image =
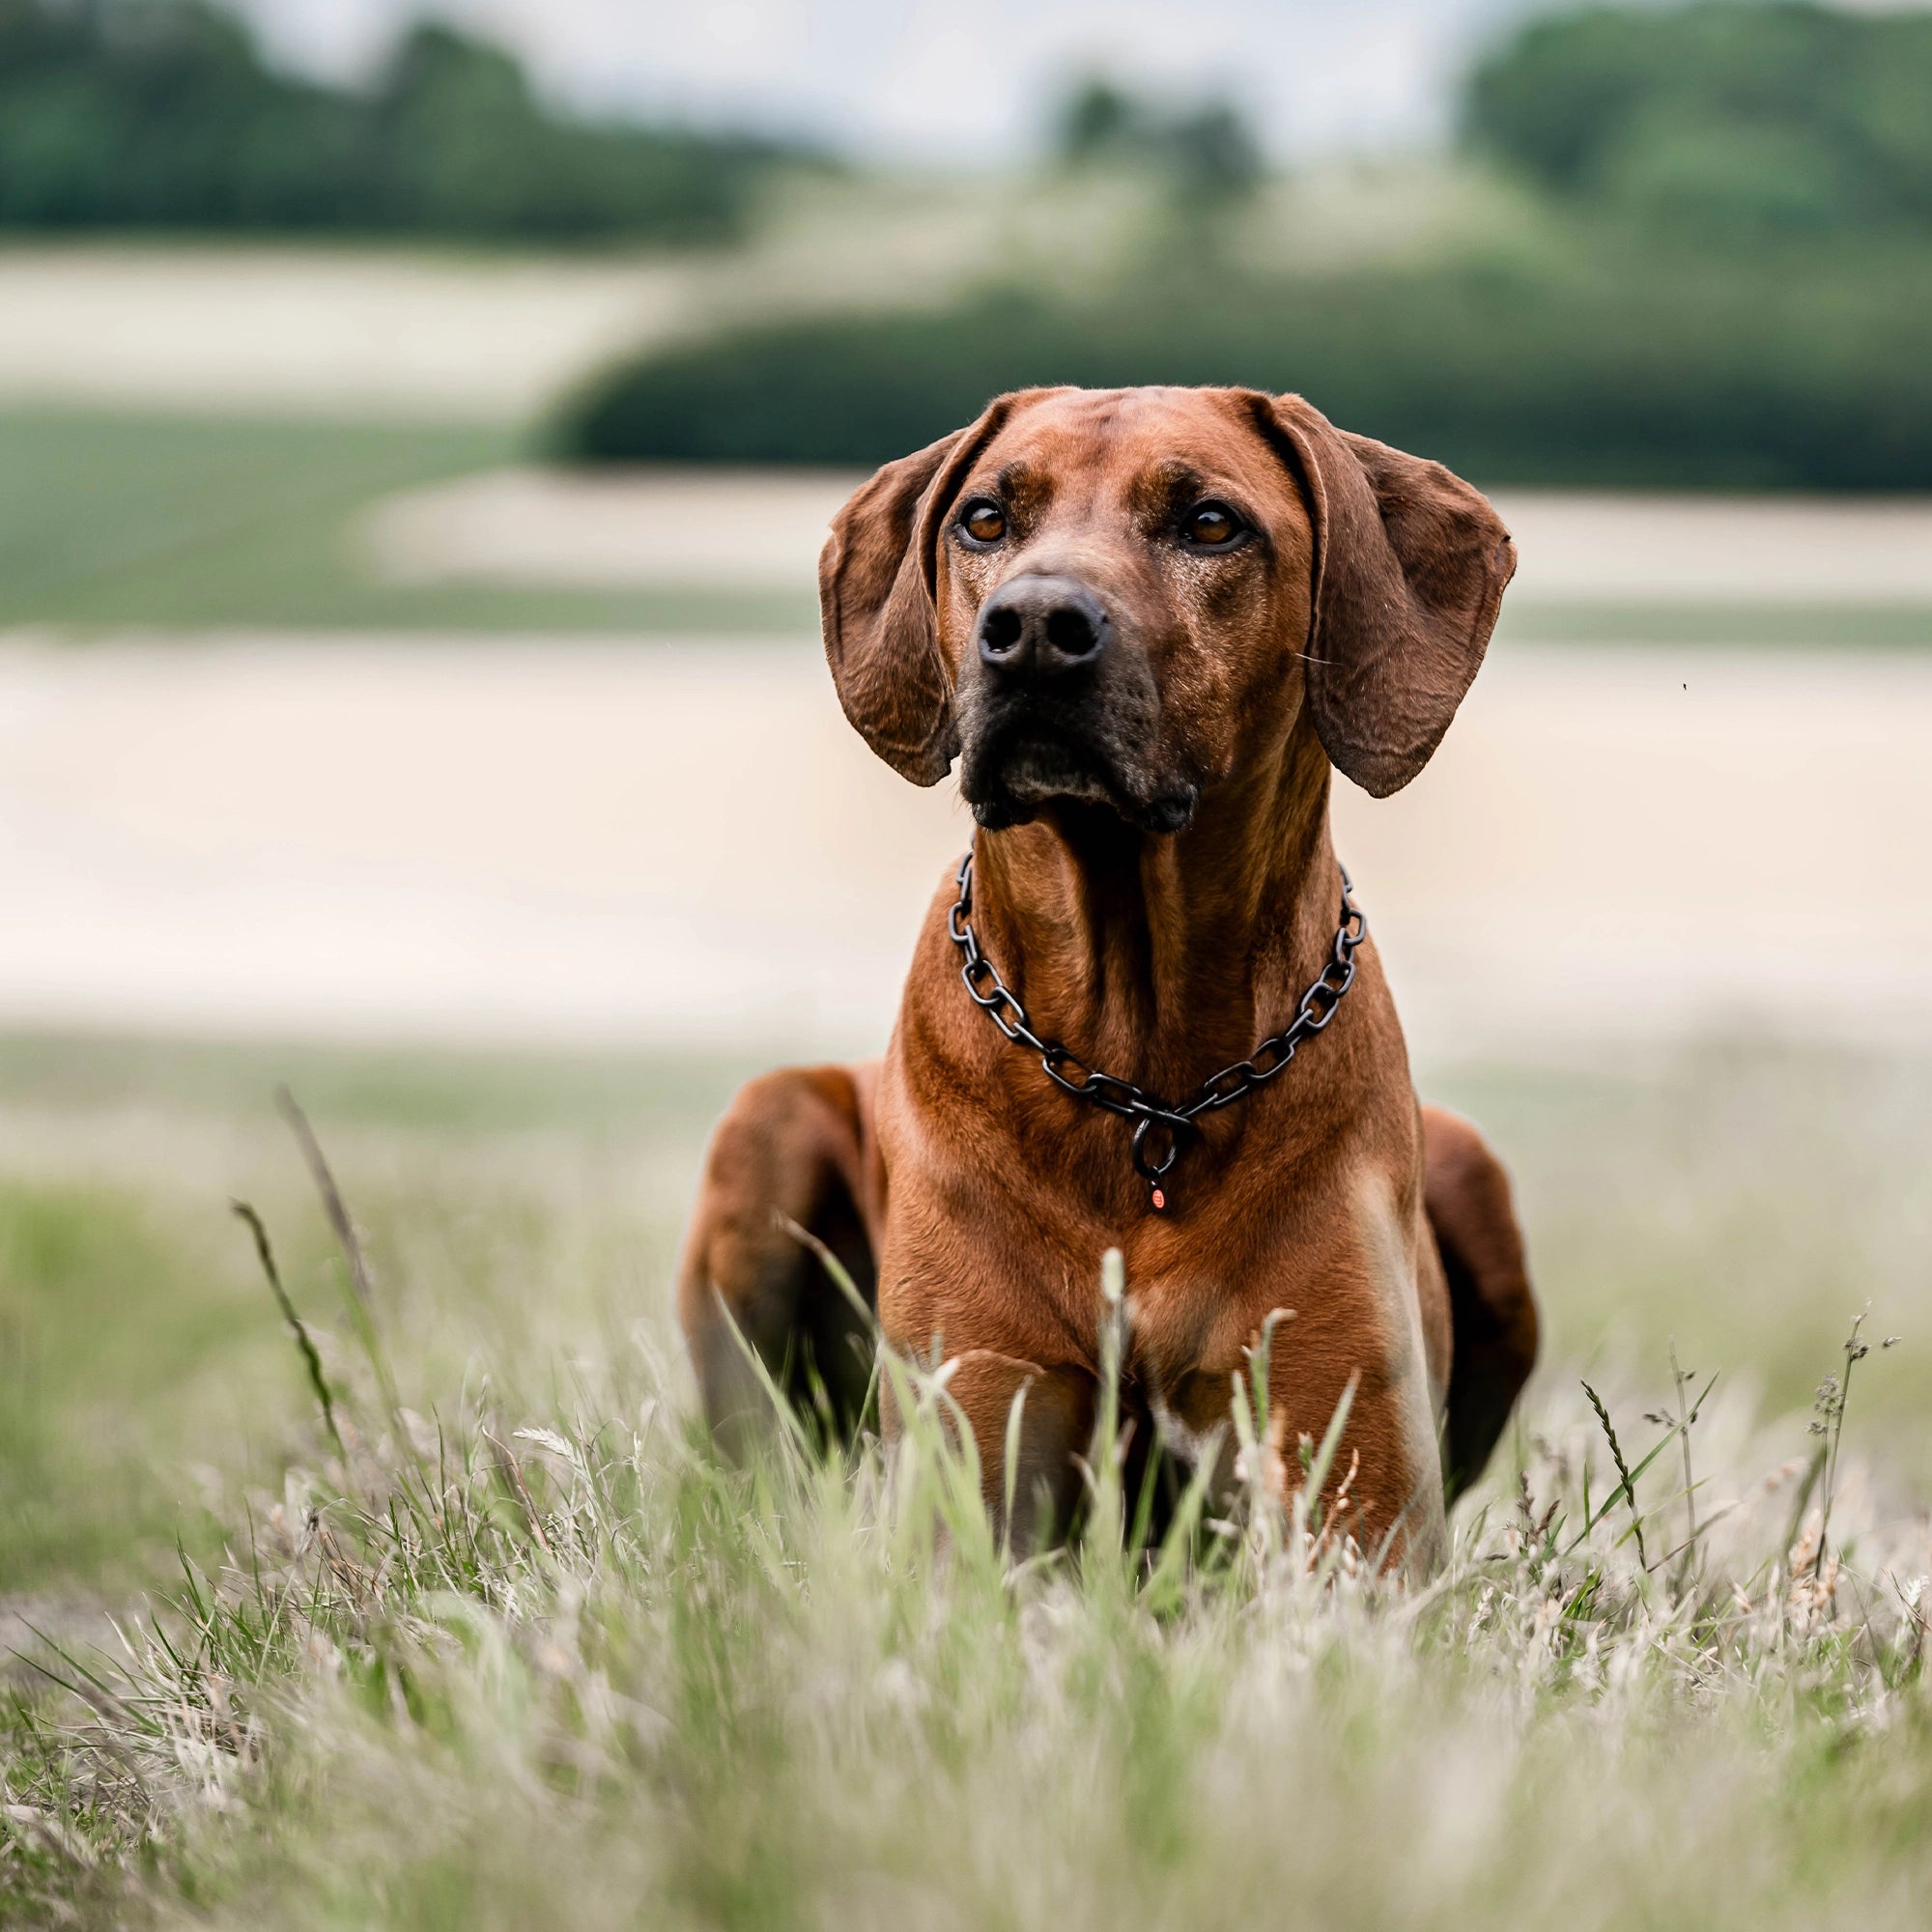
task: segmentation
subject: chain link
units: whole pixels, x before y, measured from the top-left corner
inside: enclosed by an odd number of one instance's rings
[[[1347,867],[1342,867],[1342,914],[1329,959],[1302,996],[1294,1016],[1284,1030],[1261,1041],[1248,1057],[1208,1076],[1191,1102],[1171,1108],[1132,1083],[1091,1067],[1059,1043],[1036,1033],[1022,1005],[980,948],[970,923],[974,853],[969,847],[956,871],[958,895],[948,915],[948,934],[962,954],[961,978],[970,996],[1007,1037],[1037,1054],[1047,1076],[1065,1094],[1135,1122],[1130,1157],[1136,1172],[1149,1183],[1153,1208],[1166,1208],[1163,1179],[1199,1131],[1198,1119],[1232,1104],[1281,1074],[1302,1043],[1327,1028],[1357,972],[1353,955],[1367,934],[1366,919],[1354,902]]]

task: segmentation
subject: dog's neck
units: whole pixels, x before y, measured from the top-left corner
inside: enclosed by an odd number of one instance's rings
[[[1271,757],[1207,790],[1188,829],[1173,836],[1143,834],[1097,808],[1071,807],[1018,827],[978,835],[973,916],[982,943],[1023,1003],[1037,1031],[1065,1044],[1084,1061],[1176,1101],[1291,1021],[1301,994],[1331,954],[1340,910],[1340,876],[1328,832],[1329,763],[1305,717]]]

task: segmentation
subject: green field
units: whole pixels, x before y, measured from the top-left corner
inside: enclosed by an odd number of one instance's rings
[[[1932,645],[1932,609],[1917,604],[1818,603],[1799,600],[1677,603],[1652,599],[1553,601],[1506,597],[1494,634],[1503,642],[1544,645],[1656,644],[1730,649],[1921,649]]]
[[[742,590],[718,582],[632,590],[382,583],[359,565],[352,539],[358,515],[386,495],[527,459],[527,438],[508,429],[0,411],[0,627],[48,627],[65,637],[222,628],[465,634],[796,635],[816,629],[813,589]],[[1686,605],[1637,597],[1615,602],[1507,602],[1498,633],[1507,640],[1546,643],[1662,642],[1720,646],[1919,647],[1932,642],[1932,611],[1916,606],[1761,604]]]
[[[814,626],[816,607],[809,584],[794,596],[707,586],[625,593],[379,583],[357,566],[351,541],[355,515],[387,494],[513,462],[528,452],[516,432],[489,428],[262,421],[57,412],[0,412],[0,626],[53,625],[70,634],[221,627],[436,632],[792,633]]]
[[[781,1463],[755,1481],[716,1470],[697,1445],[666,1303],[670,1254],[705,1123],[742,1069],[720,1062],[386,1054],[16,1038],[0,1046],[0,1293],[9,1396],[0,1419],[0,1621],[21,1650],[1,1756],[0,1914],[25,1922],[411,1925],[1170,1924],[1913,1924],[1926,1880],[1932,1744],[1908,1586],[1932,1561],[1918,1506],[1932,1464],[1922,1395],[1932,1065],[1720,1047],[1617,1070],[1477,1069],[1429,1084],[1483,1120],[1516,1168],[1548,1327],[1547,1359],[1486,1493],[1460,1510],[1458,1565],[1435,1597],[1378,1606],[1321,1551],[1269,1541],[1265,1512],[1145,1573],[1105,1556],[1008,1574],[959,1500],[937,1436],[883,1490],[880,1466]],[[1855,1375],[1829,1537],[1844,1570],[1829,1601],[1789,1567],[1815,1387],[1866,1301],[1874,1350]],[[372,1356],[320,1208],[270,1093],[284,1079],[305,1099],[364,1238],[374,1284]],[[338,1410],[338,1452],[229,1199],[260,1208]],[[1693,1433],[1698,1540],[1689,1552],[1681,1452],[1644,1412],[1674,1409],[1670,1350],[1685,1370],[1720,1378]],[[1604,1393],[1629,1457],[1667,1440],[1636,1486],[1651,1568],[1643,1571],[1579,1375]],[[101,1618],[156,1603],[122,1644]],[[1535,1522],[1511,1501],[1520,1463]]]

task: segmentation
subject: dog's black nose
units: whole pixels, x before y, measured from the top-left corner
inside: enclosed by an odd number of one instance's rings
[[[1061,677],[1093,665],[1103,652],[1110,631],[1108,615],[1096,596],[1073,579],[1059,576],[1026,575],[1011,579],[989,597],[981,610],[978,632],[980,657],[990,671],[1017,683],[1039,682]]]

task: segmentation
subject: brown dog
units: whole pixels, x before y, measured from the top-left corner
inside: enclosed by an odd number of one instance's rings
[[[956,759],[978,827],[968,913],[949,877],[925,923],[884,1063],[773,1073],[740,1094],[717,1131],[680,1275],[679,1309],[714,1428],[742,1431],[763,1404],[727,1315],[780,1378],[815,1378],[845,1419],[865,1395],[870,1355],[857,1317],[778,1218],[814,1230],[874,1300],[883,1339],[904,1352],[943,1351],[997,1505],[1008,1413],[1024,1387],[1021,1488],[1065,1522],[1095,1411],[1100,1256],[1120,1246],[1133,1301],[1124,1402],[1140,1441],[1197,1442],[1228,1418],[1232,1384],[1271,1310],[1289,1309],[1268,1358],[1275,1452],[1323,1429],[1356,1378],[1335,1480],[1360,1458],[1348,1503],[1360,1543],[1425,1569],[1441,1551],[1444,1498],[1482,1468],[1536,1355],[1537,1322],[1505,1174],[1470,1125],[1416,1103],[1400,1028],[1372,943],[1353,950],[1327,811],[1330,763],[1378,797],[1406,784],[1430,757],[1481,662],[1515,554],[1487,500],[1440,467],[1337,430],[1304,400],[1233,389],[1037,390],[1000,398],[971,426],[880,470],[840,511],[819,566],[827,654],[846,715],[880,755],[919,785],[936,784]],[[1301,1013],[1311,1021],[1290,1061],[1255,1049]],[[962,932],[985,959],[961,985]],[[1057,1080],[1012,1031],[1037,1033]]]

